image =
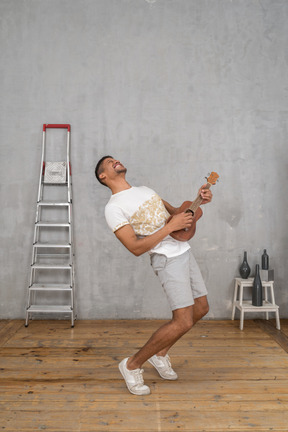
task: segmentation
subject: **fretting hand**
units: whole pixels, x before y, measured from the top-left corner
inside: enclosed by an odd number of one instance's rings
[[[198,195],[200,195],[202,199],[203,200],[201,204],[206,204],[210,202],[211,202],[213,194],[212,193],[210,189],[205,189],[206,185],[207,184],[203,185],[202,185],[198,192]]]

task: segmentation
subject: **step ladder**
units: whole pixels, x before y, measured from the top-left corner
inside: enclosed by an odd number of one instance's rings
[[[71,326],[74,327],[75,313],[74,306],[75,284],[72,209],[72,178],[70,158],[70,138],[71,128],[69,124],[43,124],[41,164],[35,222],[29,285],[25,324],[27,328],[30,318],[46,315],[46,317],[51,315],[68,316],[71,320]],[[46,129],[67,129],[66,154],[66,160],[59,162],[46,162],[47,151],[46,136]],[[49,195],[48,200],[45,195]]]

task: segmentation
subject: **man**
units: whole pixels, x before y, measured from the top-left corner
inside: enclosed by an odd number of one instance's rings
[[[192,254],[188,243],[178,241],[170,236],[172,232],[190,227],[193,219],[191,212],[175,214],[177,209],[162,199],[152,190],[146,187],[131,187],[126,178],[127,169],[117,160],[110,156],[103,156],[96,165],[95,174],[100,183],[110,188],[112,195],[105,208],[106,221],[117,237],[127,249],[138,257],[147,251],[151,256],[151,264],[165,291],[172,310],[172,319],[160,327],[140,350],[132,356],[121,361],[119,367],[121,373],[130,392],[137,395],[150,394],[150,388],[144,384],[142,365],[148,360],[156,369],[162,378],[170,380],[178,379],[176,372],[172,368],[168,351],[175,342],[195,325],[209,310],[206,288],[198,266]],[[202,205],[210,202],[212,198],[211,191],[202,187],[199,192],[203,200]],[[170,215],[174,215],[170,221],[165,223]]]

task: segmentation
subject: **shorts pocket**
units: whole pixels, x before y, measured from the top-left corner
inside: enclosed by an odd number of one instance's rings
[[[154,271],[157,276],[159,271],[164,269],[166,265],[167,259],[168,258],[164,255],[160,254],[152,254],[150,257],[151,265]]]

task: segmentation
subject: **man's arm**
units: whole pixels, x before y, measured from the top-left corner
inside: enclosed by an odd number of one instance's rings
[[[207,185],[202,185],[198,192],[198,195],[201,195],[202,200],[203,200],[201,205],[209,203],[212,199],[212,194],[210,189],[205,189],[205,186]],[[167,211],[168,211],[170,215],[175,215],[173,214],[177,213],[178,208],[174,207],[170,204],[164,200],[162,199],[164,205]]]
[[[172,232],[182,229],[188,228],[192,225],[193,218],[191,213],[183,213],[176,215],[162,228],[153,234],[142,238],[138,238],[135,233],[131,225],[126,225],[121,228],[115,232],[116,236],[128,250],[136,256],[139,256],[143,254],[153,248]]]
[[[173,215],[177,210],[178,209],[174,207],[170,204],[162,199],[162,201],[166,209],[170,215]]]

